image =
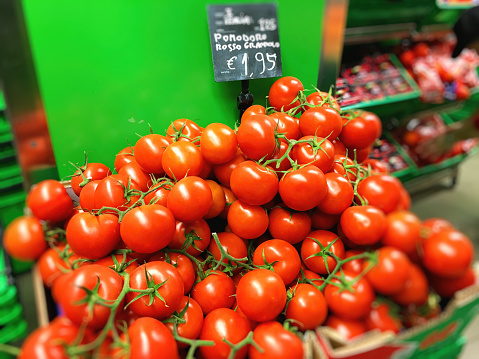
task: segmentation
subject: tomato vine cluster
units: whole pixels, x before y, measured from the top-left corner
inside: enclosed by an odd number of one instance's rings
[[[409,210],[411,200],[400,182],[388,173],[382,162],[366,159],[371,147],[382,132],[380,118],[369,112],[344,112],[330,94],[315,90],[308,95],[300,81],[288,76],[273,83],[268,98],[271,107],[253,105],[244,114],[236,130],[217,122],[203,128],[188,119],[175,120],[163,135],[152,133],[140,138],[134,146],[123,149],[116,155],[114,175],[104,164],[87,162],[74,173],[70,185],[80,201],[75,207],[61,182],[46,180],[31,189],[26,202],[33,215],[16,219],[5,231],[4,246],[11,256],[25,260],[37,260],[44,284],[51,289],[54,300],[61,306],[65,314],[26,338],[19,358],[33,358],[40,349],[45,358],[85,357],[110,358],[192,358],[198,350],[203,358],[303,358],[301,334],[327,324],[349,339],[372,329],[400,331],[405,326],[415,325],[439,311],[432,292],[447,298],[476,280],[471,268],[473,248],[468,238],[443,219],[422,221]]]

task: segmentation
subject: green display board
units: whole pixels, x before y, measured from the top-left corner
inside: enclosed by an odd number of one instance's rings
[[[178,118],[189,118],[204,126],[212,122],[222,122],[232,126],[237,118],[236,98],[242,88],[239,82],[216,83],[214,79],[206,9],[206,4],[231,3],[238,2],[188,0],[179,2],[154,0],[91,0],[53,1],[22,0],[24,14],[42,99],[44,103],[57,164],[61,178],[71,174],[71,167],[65,166],[68,161],[81,162],[85,151],[89,152],[91,161],[101,161],[112,167],[114,155],[127,144],[126,139],[133,145],[139,137],[134,133],[147,134],[149,122],[155,132],[162,133],[169,123]],[[314,0],[300,1],[279,0],[278,5],[278,19],[284,75],[296,76],[309,88],[317,83],[321,42],[321,24],[325,1]],[[255,95],[255,103],[263,104],[269,87],[275,79],[251,80],[250,91]]]

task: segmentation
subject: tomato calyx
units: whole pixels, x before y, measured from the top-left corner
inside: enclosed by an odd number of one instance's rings
[[[308,237],[306,238],[312,239],[315,243],[319,245],[321,249],[320,251],[311,255],[304,260],[306,260],[315,257],[322,257],[323,260],[328,274],[330,274],[330,272],[328,264],[328,257],[332,257],[337,263],[341,261],[341,259],[333,253],[330,249],[339,238],[340,237],[338,237],[333,240],[326,246],[325,246],[318,240],[312,237]]]
[[[72,178],[74,177],[81,176],[82,180],[79,185],[80,188],[84,187],[87,184],[91,181],[91,178],[87,178],[84,174],[84,171],[87,169],[88,165],[88,156],[86,152],[84,152],[85,157],[84,164],[80,166],[77,165],[70,161],[69,162],[76,170],[74,174],[70,176],[67,176]]]
[[[123,256],[122,260],[120,263],[114,254],[111,255],[112,260],[114,264],[108,267],[121,275],[123,274],[128,266],[138,260],[138,258],[131,259],[130,261],[127,261],[127,253],[124,252],[120,254],[124,255]]]
[[[86,293],[85,297],[78,301],[73,304],[76,305],[87,304],[89,311],[89,315],[92,315],[93,313],[94,306],[97,304],[107,307],[111,308],[114,302],[114,301],[103,299],[98,293],[99,288],[100,284],[100,279],[101,278],[97,277],[97,283],[93,289],[89,289],[83,286],[79,287]]]
[[[196,145],[198,146],[200,145],[196,143],[200,141],[200,136],[194,137],[195,138],[191,138],[188,136],[183,134],[183,130],[187,124],[187,121],[184,121],[179,129],[177,129],[173,121],[171,124],[172,125],[170,125],[174,132],[173,134],[168,134],[168,136],[172,138],[173,142],[177,142],[182,138],[184,138]]]
[[[45,240],[50,243],[59,242],[67,243],[66,242],[66,230],[62,228],[58,227],[53,228],[49,230],[47,223],[45,222],[44,221],[43,228],[45,235]]]
[[[249,260],[249,257],[241,258],[236,258],[232,256],[228,253],[226,251],[221,244],[217,234],[212,232],[212,236],[215,241],[218,248],[220,252],[220,258],[216,259],[211,255],[208,259],[215,263],[216,263],[212,269],[214,271],[218,270],[222,266],[225,268],[221,270],[228,273],[233,276],[233,271],[241,267],[250,270],[256,269],[254,265],[248,264]]]
[[[136,297],[131,300],[125,307],[126,308],[130,305],[135,301],[145,296],[149,296],[149,301],[147,306],[151,306],[156,298],[160,299],[166,307],[169,307],[162,295],[158,291],[159,288],[166,284],[169,278],[160,283],[156,284],[154,280],[152,275],[148,272],[145,265],[145,275],[146,279],[147,287],[146,289],[134,289],[130,288],[130,292],[140,293]]]

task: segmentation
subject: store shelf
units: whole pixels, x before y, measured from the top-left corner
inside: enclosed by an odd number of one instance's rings
[[[0,91],[0,111],[4,111],[6,109],[6,105],[3,93],[4,92]]]
[[[436,5],[437,3],[438,8],[445,10],[450,10],[457,9],[461,10],[470,8],[479,5],[479,1],[475,0],[464,1],[452,0],[436,0]]]

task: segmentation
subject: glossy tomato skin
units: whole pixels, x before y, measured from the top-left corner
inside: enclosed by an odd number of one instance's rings
[[[327,191],[327,186],[325,177],[322,171],[315,166],[309,165],[292,171],[284,175],[279,183],[279,193],[283,202],[289,207],[298,211],[305,211],[315,207],[325,198]]]
[[[148,173],[159,174],[163,174],[164,172],[162,165],[162,159],[165,149],[172,143],[171,139],[162,135],[154,134],[150,134],[140,138],[135,145],[135,159],[142,170]]]
[[[17,259],[25,261],[31,261],[36,259],[48,248],[42,225],[38,219],[33,217],[22,216],[16,218],[7,226],[3,235],[3,246],[9,255]]]
[[[398,318],[394,317],[389,306],[385,303],[374,303],[366,319],[366,323],[369,330],[379,329],[382,332],[387,331],[391,331],[395,333],[399,333],[403,327],[401,322]]]
[[[329,284],[325,287],[324,294],[330,312],[342,319],[351,320],[357,320],[366,316],[369,312],[375,297],[373,289],[365,278],[361,278],[351,286],[353,292],[351,292],[347,289],[341,291],[339,287]],[[358,275],[343,270],[345,281],[351,282]],[[339,279],[333,279],[334,283],[339,283]]]
[[[190,259],[186,256],[184,254],[173,252],[168,253],[168,257],[162,252],[158,252],[149,259],[150,262],[155,261],[164,261],[172,265],[176,268],[180,275],[183,281],[184,287],[184,294],[186,295],[191,289],[195,281],[196,275],[195,267]]]
[[[177,220],[191,222],[201,219],[207,214],[212,204],[213,199],[211,190],[205,180],[195,176],[190,176],[182,179],[175,184],[169,194],[167,200],[168,209],[169,209]]]
[[[366,148],[372,145],[381,132],[381,121],[376,117],[366,116],[362,115],[347,121],[343,127],[339,138],[346,147],[360,149]]]
[[[271,106],[275,108],[276,111],[281,112],[285,112],[289,110],[294,107],[299,105],[299,100],[294,101],[299,92],[304,90],[303,84],[297,78],[289,76],[285,76],[275,81],[271,87],[269,91],[268,101]]]
[[[225,193],[222,187],[216,182],[212,180],[206,180],[206,182],[210,188],[212,195],[212,204],[208,212],[204,217],[205,219],[209,219],[217,217],[224,209],[226,205],[226,198]]]
[[[210,228],[205,220],[201,219],[190,223],[184,222],[176,221],[176,229],[173,238],[168,245],[169,248],[176,249],[182,249],[185,241],[189,238],[194,238],[194,244],[196,248],[192,245],[191,245],[186,248],[186,252],[194,256],[197,256],[205,250],[208,246],[210,242],[211,238],[211,232]]]
[[[53,284],[53,282],[63,274],[62,270],[67,271],[69,268],[68,264],[61,258],[60,254],[66,246],[62,245],[55,248],[48,248],[39,258],[37,262],[37,267],[43,282],[46,287],[51,288]]]
[[[337,100],[332,96],[331,95],[328,99],[328,93],[321,91],[317,91],[312,93],[307,96],[306,100],[309,104],[316,105],[321,105],[325,107],[329,107],[338,110],[336,111],[341,111],[341,109],[337,102]]]
[[[327,191],[325,196],[322,201],[318,204],[317,208],[321,211],[328,214],[337,215],[342,213],[351,205],[354,198],[354,189],[348,180],[340,174],[334,173],[326,173],[325,176],[327,187]]]
[[[218,239],[222,249],[233,257],[238,259],[247,257],[247,248],[244,240],[235,234],[226,232],[222,232],[217,234]],[[221,253],[216,241],[212,238],[209,245],[208,250],[214,257],[218,262],[221,258]],[[223,258],[222,263],[226,263],[229,261]]]
[[[163,206],[155,204],[137,207],[131,210],[124,216],[120,225],[120,229],[121,237],[127,246],[134,251],[140,253],[153,253],[166,247],[172,239],[175,233],[175,220],[170,210]]]
[[[124,211],[138,200],[139,196],[132,195],[125,197],[125,189],[129,190],[133,189],[140,190],[139,186],[134,182],[129,180],[129,177],[125,175],[115,174],[106,177],[99,183],[95,191],[94,200],[96,209],[100,209],[104,206],[117,208],[120,210]]]
[[[202,326],[203,326],[204,316],[200,306],[194,299],[186,296],[184,296],[177,311],[179,313],[187,307],[187,310],[182,318],[187,322],[178,324],[177,331],[179,336],[185,338],[194,340],[198,338],[201,332]],[[173,334],[173,323],[170,322],[165,324]],[[178,345],[181,349],[187,347],[187,344],[179,342],[178,341]]]
[[[358,186],[358,193],[369,205],[376,206],[387,214],[395,210],[398,206],[400,202],[402,184],[398,179],[390,175],[380,174],[370,176],[360,182]]]
[[[196,176],[200,174],[203,168],[204,160],[200,149],[192,143],[188,141],[179,141],[171,144],[164,151],[162,158],[162,165],[163,169],[168,176],[173,179],[181,179],[188,175],[189,176]]]
[[[222,185],[229,187],[230,185],[230,180],[231,174],[234,168],[246,160],[245,155],[238,149],[234,157],[229,161],[225,163],[216,165],[213,166],[213,172],[215,176]]]
[[[236,291],[233,280],[224,273],[220,271],[212,271],[205,279],[195,284],[191,292],[192,297],[200,306],[205,315],[219,308],[231,308],[233,305],[235,300],[234,295]]]
[[[252,344],[249,348],[249,359],[302,359],[304,355],[304,352],[301,339],[293,333],[283,328],[283,326],[277,322],[273,321],[259,324],[254,330],[253,339],[263,351],[260,353]]]
[[[253,160],[257,161],[263,158],[268,158],[273,156],[276,147],[275,136],[275,130],[276,124],[272,119],[265,115],[254,115],[244,119],[238,128],[237,133],[237,139],[239,147],[245,156]]]
[[[151,192],[147,194],[144,198],[145,204],[156,204],[161,205],[167,207],[167,198],[173,186],[165,181],[160,181],[160,182],[150,187]]]
[[[430,236],[423,241],[420,253],[424,267],[433,274],[448,278],[457,278],[464,274],[471,264],[474,257],[474,248],[470,239],[461,232],[454,230],[445,230]]]
[[[269,224],[269,219],[265,210],[260,206],[256,206],[250,205],[238,199],[230,205],[227,217],[228,223],[233,233],[244,239],[252,239],[257,238],[266,232]]]
[[[104,266],[109,268],[113,270],[118,273],[125,273],[132,274],[134,270],[139,267],[138,261],[132,261],[132,258],[125,254],[112,254],[96,261],[95,264]],[[118,263],[117,265],[113,259],[113,258],[114,256]],[[131,263],[127,265],[130,261]]]
[[[387,165],[383,161],[371,158],[369,158],[362,162],[366,169],[370,168],[373,172],[379,173],[383,173],[388,174],[389,172]]]
[[[100,180],[107,176],[111,174],[111,172],[107,166],[101,163],[88,163],[81,175],[79,170],[76,171],[74,175],[71,179],[71,187],[76,195],[79,196],[84,186],[91,181],[96,180]]]
[[[411,264],[409,270],[409,276],[406,282],[405,286],[403,290],[397,294],[391,297],[395,302],[402,306],[407,306],[411,304],[415,305],[420,306],[426,303],[428,298],[429,292],[429,284],[425,274],[417,265]]]
[[[197,124],[193,121],[188,119],[177,119],[168,127],[167,132],[167,137],[171,138],[171,140],[175,142],[178,141],[186,141],[190,142],[200,137],[203,129]]]
[[[73,209],[73,203],[64,186],[59,182],[55,180],[45,180],[40,182],[32,188],[28,194],[26,202],[28,207],[30,208],[34,216],[38,219],[53,222],[58,222],[68,217]]]
[[[137,162],[131,162],[126,164],[122,167],[118,173],[127,177],[131,178],[131,180],[137,184],[141,191],[145,192],[151,187],[153,183],[149,173],[145,172],[139,165]]]
[[[242,116],[242,119],[250,116],[260,114],[264,115],[266,114],[266,110],[264,106],[260,105],[252,105],[245,110]]]
[[[386,295],[394,295],[399,293],[404,289],[409,276],[409,272],[411,264],[407,256],[403,252],[392,247],[383,247],[377,250],[378,256],[377,263],[373,265],[370,271],[366,275],[367,279],[378,293]]]
[[[330,327],[334,329],[346,339],[351,339],[364,333],[368,331],[368,328],[362,320],[354,320],[342,319],[334,315],[330,315],[324,324],[326,326]]]
[[[343,264],[342,268],[350,272],[358,274],[362,273],[362,272],[364,268],[364,259],[354,259],[352,260],[347,262]],[[346,259],[360,254],[364,252],[363,250],[353,249],[345,251],[345,255],[344,258]]]
[[[459,277],[453,279],[449,278],[442,277],[431,274],[429,276],[430,283],[432,287],[441,297],[448,298],[452,298],[456,292],[467,287],[477,283],[476,275],[475,274],[473,268],[468,268],[464,274]]]
[[[67,241],[73,251],[79,256],[90,259],[99,259],[107,255],[114,250],[121,240],[120,233],[120,226],[118,219],[115,215],[106,213],[97,216],[86,212],[75,214],[69,222],[66,231],[66,235]]]
[[[310,330],[314,330],[324,322],[328,313],[328,309],[326,301],[322,292],[310,284],[299,284],[289,289],[289,291],[293,296],[287,307],[285,315],[287,319],[293,320],[292,324],[298,327],[301,331]]]
[[[225,198],[225,207],[219,216],[224,219],[226,219],[231,205],[237,200],[237,198],[231,190],[230,188],[222,185],[223,186],[221,186],[224,192]]]
[[[136,162],[136,160],[134,156],[134,146],[132,147],[128,146],[123,149],[116,155],[114,163],[114,167],[117,172],[126,164],[132,162]]]
[[[397,248],[409,255],[413,254],[416,250],[421,240],[420,234],[421,230],[421,221],[414,213],[407,211],[393,211],[386,216],[386,229],[382,239],[383,245]]]
[[[177,344],[170,330],[161,322],[153,318],[144,317],[136,319],[128,329],[128,336],[130,340],[130,348],[129,359],[152,359],[156,358],[175,359],[179,359]]]
[[[96,189],[101,181],[99,180],[92,180],[82,188],[82,189],[79,196],[79,202],[82,209],[92,211],[96,209],[94,198],[94,196]]]
[[[311,230],[311,218],[307,212],[295,212],[279,206],[273,208],[269,213],[269,231],[273,238],[281,239],[291,244],[295,244],[304,240]]]
[[[87,295],[83,287],[93,291],[99,280],[98,296],[106,300],[111,301],[116,300],[122,290],[123,282],[119,275],[111,269],[100,265],[92,264],[74,270],[63,288],[64,294],[59,298],[59,302],[68,318],[77,325],[86,324],[87,328],[97,330],[103,327],[106,323],[110,314],[110,309],[105,306],[98,304],[94,304],[92,311],[87,303],[77,304]]]
[[[282,161],[271,163],[271,168],[276,171],[278,178],[280,178],[284,175],[282,171],[286,171],[287,170],[291,167],[291,163],[289,159],[285,157]],[[279,142],[279,146],[277,147],[272,159],[278,160],[284,156],[287,151],[289,147],[289,144],[284,139],[280,139]]]
[[[200,352],[205,359],[227,359],[232,348],[222,339],[226,339],[235,345],[246,337],[251,330],[250,325],[246,319],[231,309],[224,308],[220,308],[213,311],[206,316],[204,320],[203,327],[200,334],[200,340],[211,340],[215,342],[215,346],[202,346],[199,348]],[[245,346],[236,353],[235,359],[241,359],[246,357],[249,348]]]
[[[440,218],[430,218],[423,221],[422,225],[426,232],[426,237],[430,236],[430,235],[438,233],[444,230],[454,230],[454,228],[452,224],[448,221],[444,219]]]
[[[130,307],[132,311],[141,316],[145,316],[159,318],[164,318],[172,314],[179,307],[184,294],[184,286],[182,278],[177,269],[170,264],[160,261],[154,261],[142,265],[133,272],[130,278],[130,287],[133,289],[147,289],[147,273],[149,280],[153,280],[155,284],[165,283],[156,290],[161,295],[165,302],[155,296],[152,304],[148,305],[151,298],[147,295],[140,298],[131,303]],[[139,293],[129,292],[126,296],[126,302],[131,302]]]
[[[329,256],[328,255],[326,263],[322,256],[314,256],[322,251],[322,245],[324,249],[333,242],[329,249],[332,252],[338,257],[342,259],[345,251],[344,246],[340,238],[332,232],[322,230],[318,230],[310,233],[303,242],[301,248],[301,256],[304,263],[310,270],[320,274],[328,274],[336,267],[336,260]],[[320,246],[317,242],[321,244]]]
[[[230,187],[237,198],[251,205],[263,205],[271,201],[276,195],[278,191],[278,178],[274,170],[268,166],[265,167],[253,161],[245,161],[236,166],[231,173],[230,182]]]
[[[342,128],[342,121],[341,117],[337,111],[328,107],[314,107],[306,110],[301,116],[299,122],[301,132],[303,136],[316,136],[330,139],[331,140],[336,138],[340,135]]]
[[[322,137],[308,136],[302,136],[299,141],[315,141],[313,146],[309,143],[299,143],[293,146],[291,153],[291,158],[301,165],[311,164],[319,168],[324,173],[329,172],[332,167],[334,162],[335,152],[334,146],[332,144],[328,139]]]
[[[360,245],[371,245],[377,243],[383,235],[386,229],[386,218],[383,212],[376,207],[367,205],[368,206],[356,206],[347,208],[343,213],[340,220],[342,230],[348,239],[354,243]]]
[[[253,264],[258,265],[265,265],[268,263],[272,263],[277,262],[273,266],[274,272],[278,274],[286,285],[290,284],[295,279],[299,272],[301,263],[301,260],[299,255],[295,248],[289,243],[280,239],[273,239],[261,243],[256,249],[253,255]]]
[[[223,124],[219,123],[212,123],[203,130],[201,137],[201,151],[205,160],[213,164],[221,164],[230,161],[235,156],[238,145],[235,131]]]
[[[275,121],[276,125],[276,130],[277,132],[285,135],[287,139],[293,140],[292,139],[296,140],[300,137],[300,133],[299,120],[296,118],[286,113],[280,112],[275,112],[268,116]]]
[[[328,230],[334,227],[338,222],[340,218],[340,215],[333,215],[322,212],[319,208],[315,208],[311,215],[311,224],[313,229],[317,229]]]
[[[286,289],[283,281],[279,275],[271,271],[264,269],[255,269],[245,274],[240,280],[237,287],[236,298],[239,306],[244,314],[252,320],[259,322],[265,322],[275,319],[282,311],[286,303]]]
[[[335,157],[333,165],[331,171],[341,175],[342,176],[350,181],[356,181],[357,177],[357,171],[354,167],[350,168],[347,167],[350,166],[354,166],[354,161],[348,157],[344,155],[340,155],[336,154]]]

